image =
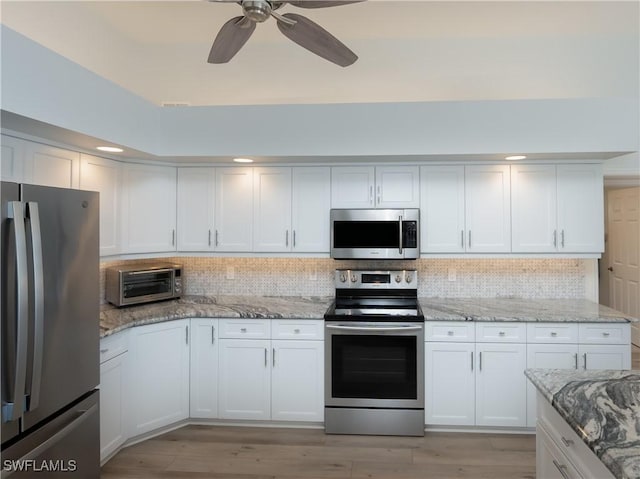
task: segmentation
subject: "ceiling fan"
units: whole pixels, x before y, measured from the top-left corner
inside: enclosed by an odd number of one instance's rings
[[[327,60],[343,67],[351,65],[358,59],[357,55],[331,34],[314,22],[304,16],[292,13],[279,14],[275,11],[287,4],[302,8],[322,8],[362,2],[366,0],[337,1],[329,0],[285,0],[281,1],[263,0],[209,0],[216,2],[228,2],[233,1],[242,6],[243,15],[235,17],[225,23],[216,36],[208,57],[208,63],[219,64],[229,62],[248,40],[256,28],[256,23],[261,23],[272,17],[276,19],[279,30],[288,38],[302,47]]]

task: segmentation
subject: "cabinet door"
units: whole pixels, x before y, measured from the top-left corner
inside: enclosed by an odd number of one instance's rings
[[[328,253],[330,249],[329,233],[330,229],[331,183],[330,167],[295,167],[292,173],[292,250],[298,252],[309,252]]]
[[[552,165],[511,165],[512,228],[512,251],[529,253],[548,252],[555,252],[558,241],[556,208],[557,204],[556,191],[556,167]]]
[[[476,424],[480,426],[498,426],[521,427],[526,425],[526,379],[524,372],[526,365],[526,344],[490,343],[476,344],[478,367],[476,378]]]
[[[128,353],[124,352],[100,365],[100,458],[103,462],[122,445],[127,438],[126,423],[127,418],[126,409],[129,399],[126,393],[127,389],[127,361]]]
[[[270,168],[254,168],[253,180],[254,184],[254,204],[253,209],[254,229],[253,251],[260,252],[290,251],[292,242],[291,223],[291,168],[285,167],[274,167]]]
[[[592,370],[621,370],[630,369],[631,365],[630,355],[631,357],[630,345],[609,345],[591,344],[589,345],[580,345],[579,350],[579,354],[582,368]]]
[[[376,183],[375,187],[376,203],[376,207],[383,208],[419,208],[420,204],[419,166],[381,166],[375,168]]]
[[[600,253],[604,251],[604,218],[603,177],[601,165],[557,165],[558,222],[560,251],[570,253],[587,252]]]
[[[219,343],[220,348],[219,357],[220,364],[219,377],[219,417],[225,419],[244,419],[248,420],[269,419],[271,415],[270,399],[271,393],[271,361],[270,340],[221,339]]]
[[[527,344],[527,368],[564,369],[578,369],[578,348],[577,344]],[[527,427],[535,427],[536,423],[536,387],[529,381],[527,381]]]
[[[26,144],[24,140],[5,135],[1,135],[0,166],[0,178],[2,181],[15,182],[23,182],[23,166]]]
[[[425,419],[426,425],[475,425],[475,374],[474,367],[475,343],[465,343],[426,342],[425,347]]]
[[[177,250],[182,251],[213,251],[214,238],[215,168],[177,168]]]
[[[571,463],[562,452],[551,438],[549,434],[542,425],[538,425],[536,432],[536,477],[540,479],[581,479],[582,477]]]
[[[129,164],[123,167],[123,183],[121,213],[122,219],[123,253],[139,253],[171,251],[175,251],[176,217],[176,168],[144,165],[137,165]]]
[[[132,428],[130,436],[136,436],[187,418],[189,414],[189,347],[188,342],[189,320],[176,320],[134,328],[133,343],[130,351],[133,371],[132,380]]]
[[[300,421],[323,421],[324,415],[324,341],[273,340],[272,345],[272,403],[271,407],[273,420]]]
[[[207,318],[191,319],[190,337],[190,418],[218,418],[218,320]]]
[[[120,250],[119,208],[121,176],[121,162],[101,158],[85,154],[81,154],[80,189],[91,191],[98,191],[100,195],[100,256],[119,254]]]
[[[79,182],[80,156],[78,152],[63,149],[33,142],[26,142],[24,165],[24,182],[44,186],[48,186],[66,188],[78,188]]]
[[[331,208],[372,208],[375,206],[374,197],[375,167],[333,167],[331,170]]]
[[[253,168],[218,168],[216,172],[215,231],[214,239],[215,249],[219,251],[236,252],[245,252],[252,251],[253,205]]]
[[[465,251],[464,174],[464,166],[422,166],[420,172],[421,190],[420,194],[421,222],[421,253],[456,253]]]
[[[466,240],[468,252],[489,253],[511,252],[511,246],[510,178],[509,165],[489,165],[487,166],[465,166],[465,215],[467,234]]]

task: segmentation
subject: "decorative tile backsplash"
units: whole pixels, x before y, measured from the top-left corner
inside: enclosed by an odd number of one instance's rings
[[[417,269],[419,277],[419,295],[425,297],[507,297],[530,298],[585,298],[586,259],[421,259],[414,261],[341,261],[324,258],[276,258],[182,257],[160,258],[158,261],[179,263],[184,266],[184,281],[186,293],[198,295],[315,296],[330,296],[334,294],[333,278],[335,269]],[[104,302],[104,268],[125,263],[125,261],[101,262],[101,296]]]

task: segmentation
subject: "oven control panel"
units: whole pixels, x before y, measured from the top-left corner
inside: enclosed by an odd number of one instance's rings
[[[415,270],[348,270],[335,270],[335,286],[339,289],[351,288],[360,289],[417,289],[417,271]]]

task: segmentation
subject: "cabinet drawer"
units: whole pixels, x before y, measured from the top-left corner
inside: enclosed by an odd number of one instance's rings
[[[476,342],[526,342],[526,323],[506,322],[478,322],[476,325]]]
[[[106,337],[100,340],[100,364],[101,364],[115,357],[128,351],[128,330],[126,330]]]
[[[270,328],[271,320],[267,319],[221,319],[219,323],[219,338],[242,339],[270,339]]]
[[[630,325],[627,323],[584,323],[579,325],[579,342],[586,344],[630,344]]]
[[[425,341],[436,342],[475,342],[475,325],[471,322],[459,321],[433,322],[427,321],[425,324]]]
[[[574,344],[578,342],[578,324],[556,323],[527,323],[527,342],[532,343],[572,343]]]
[[[302,320],[272,320],[272,339],[287,339],[310,340],[324,340],[324,320]]]

